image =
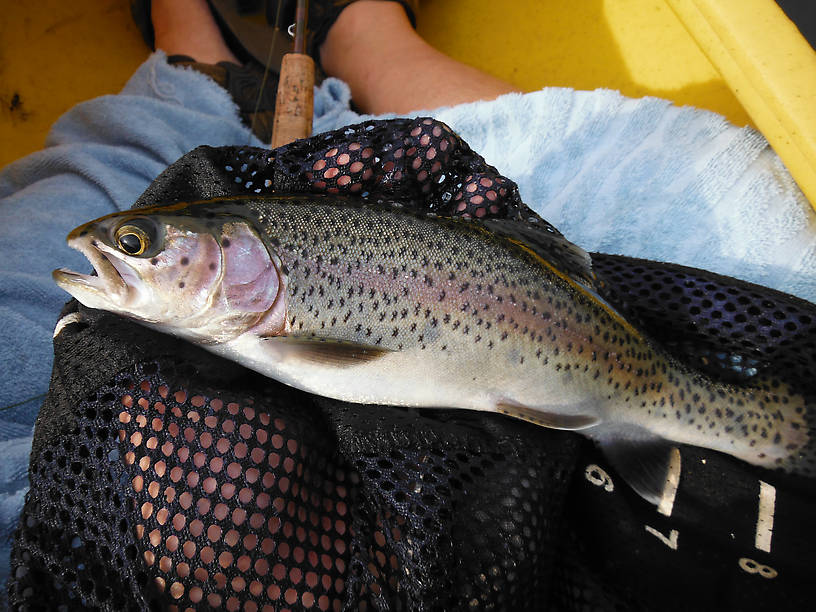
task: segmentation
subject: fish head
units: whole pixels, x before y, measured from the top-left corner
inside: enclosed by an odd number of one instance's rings
[[[206,217],[167,211],[145,209],[112,214],[77,227],[67,237],[68,245],[84,254],[95,269],[96,275],[87,275],[63,269],[53,271],[53,276],[56,283],[87,307],[104,310],[128,317],[165,332],[205,344],[225,342],[263,323],[267,333],[272,333],[286,321],[279,261],[267,248],[255,229],[244,219],[228,216],[210,215]]]

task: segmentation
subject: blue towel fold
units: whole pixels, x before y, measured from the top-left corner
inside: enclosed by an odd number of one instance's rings
[[[753,129],[733,127],[718,115],[651,98],[632,100],[610,91],[579,92],[559,87],[528,94],[511,94],[496,100],[412,114],[432,115],[446,122],[501,172],[517,182],[524,200],[581,247],[697,266],[780,289],[816,302],[816,216],[765,139]],[[7,579],[10,536],[22,509],[33,423],[50,379],[52,330],[60,307],[69,298],[50,281],[53,268],[90,269],[83,256],[65,247],[64,237],[75,225],[104,214],[127,208],[166,166],[198,145],[262,144],[241,123],[235,106],[225,91],[199,72],[170,66],[159,51],[141,66],[119,95],[102,97],[74,107],[53,126],[45,149],[5,167],[0,174],[0,491],[0,585]],[[368,119],[350,110],[348,87],[330,78],[315,93],[315,133]]]

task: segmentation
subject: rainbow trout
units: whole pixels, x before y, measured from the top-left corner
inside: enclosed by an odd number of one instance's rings
[[[294,387],[344,401],[402,406],[462,408],[503,413],[551,428],[576,430],[596,441],[637,492],[653,502],[659,499],[672,442],[718,450],[755,465],[811,475],[813,464],[806,401],[776,380],[764,379],[749,388],[727,385],[686,368],[646,338],[592,290],[589,257],[554,232],[547,257],[546,231],[537,249],[503,231],[501,221],[479,223],[410,213],[397,206],[371,205],[337,197],[302,195],[258,198],[227,198],[114,213],[79,227],[68,235],[68,244],[88,257],[98,276],[55,270],[55,281],[84,305],[117,313],[201,345],[211,351]]]

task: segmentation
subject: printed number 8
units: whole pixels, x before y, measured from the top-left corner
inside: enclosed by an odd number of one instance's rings
[[[778,573],[774,568],[757,562],[749,558],[741,558],[739,561],[739,567],[749,574],[758,574],[764,578],[769,579],[777,577]]]

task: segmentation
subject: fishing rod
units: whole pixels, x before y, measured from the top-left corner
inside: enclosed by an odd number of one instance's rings
[[[297,0],[296,9],[293,52],[285,54],[281,64],[273,124],[272,148],[280,147],[297,139],[308,137],[311,133],[313,113],[313,91],[315,76],[315,65],[311,57],[306,54],[306,35],[308,8],[308,0]],[[276,22],[280,14],[280,0],[278,0]]]

